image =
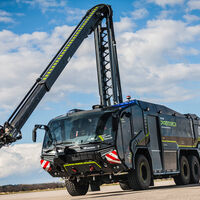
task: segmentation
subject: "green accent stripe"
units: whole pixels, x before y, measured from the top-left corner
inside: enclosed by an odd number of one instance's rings
[[[104,141],[104,139],[100,134],[99,137],[101,140],[102,141]]]
[[[67,171],[67,167],[72,166],[83,165],[94,164],[98,166],[100,168],[102,168],[99,164],[94,161],[89,161],[91,162],[86,162],[74,163],[68,164],[64,164],[64,167]]]
[[[176,141],[170,140],[162,140],[162,142],[172,143],[176,143],[178,146],[179,147],[196,147],[196,145],[179,145]]]
[[[145,137],[141,139],[138,144],[139,145],[150,135],[149,130],[148,133],[144,136]]]
[[[177,145],[177,142],[176,141],[168,140],[162,140],[162,142],[172,143],[176,143]]]

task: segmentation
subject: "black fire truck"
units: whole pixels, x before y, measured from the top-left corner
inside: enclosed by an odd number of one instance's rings
[[[122,189],[127,190],[131,189],[135,190],[146,189],[153,185],[156,178],[166,178],[173,177],[176,184],[178,185],[194,183],[199,183],[200,173],[199,161],[200,157],[200,120],[195,114],[181,114],[171,109],[161,105],[146,102],[129,98],[123,102],[121,88],[114,31],[112,17],[112,10],[109,5],[101,4],[89,10],[61,48],[10,117],[1,128],[0,135],[0,147],[7,145],[21,138],[21,134],[20,130],[46,92],[50,90],[51,87],[82,42],[88,35],[94,32],[94,37],[97,67],[97,71],[100,99],[100,104],[93,106],[92,110],[84,110],[74,109],[63,115],[53,119],[46,125],[35,125],[33,132],[33,141],[36,142],[36,133],[37,129],[44,129],[45,133],[41,155],[41,165],[51,176],[64,178],[68,192],[73,196],[84,195],[87,193],[89,185],[93,191],[100,189],[101,184],[119,182]]]

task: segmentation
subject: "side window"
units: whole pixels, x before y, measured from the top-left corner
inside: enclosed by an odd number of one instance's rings
[[[72,133],[71,135],[72,129],[72,125],[71,120],[67,119],[69,120],[64,120],[64,139],[65,141],[73,138]]]
[[[144,131],[144,128],[143,115],[142,111],[140,107],[136,105],[135,104],[132,108],[132,118],[133,132],[134,136],[140,132],[140,131]]]
[[[121,127],[123,136],[123,141],[124,149],[125,149],[129,148],[129,144],[131,139],[131,130],[130,117],[125,116],[127,115],[122,115],[124,116],[120,118],[121,123]],[[125,112],[129,112],[129,108],[128,110],[123,111]]]
[[[200,126],[198,126],[198,137],[200,137]]]
[[[50,126],[50,128],[53,138],[56,142],[61,141],[62,141],[62,121],[54,121]]]
[[[190,122],[189,120],[184,118],[178,117],[177,118],[177,128],[178,136],[181,137],[192,137],[192,132]]]
[[[189,119],[186,119],[186,136],[190,138],[193,137],[191,126],[190,121]]]
[[[124,159],[123,143],[122,133],[121,126],[121,125],[119,122],[118,127],[117,136],[116,140],[116,144],[118,152],[119,157],[122,159]]]
[[[123,110],[120,116],[120,122],[119,120],[117,135],[116,144],[119,157],[124,160],[125,164],[128,166],[132,164],[131,161],[130,156],[131,154],[129,146],[130,146],[130,142],[132,137],[131,130],[131,123],[130,121],[131,117],[130,112],[130,108],[126,108],[128,109]]]

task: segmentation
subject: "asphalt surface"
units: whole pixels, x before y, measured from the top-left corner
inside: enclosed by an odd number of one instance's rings
[[[148,190],[142,191],[122,191],[118,185],[104,186],[101,187],[101,191],[97,192],[89,192],[84,196],[72,197],[68,194],[66,190],[46,191],[35,192],[23,193],[4,195],[0,195],[0,200],[64,200],[68,199],[77,200],[82,199],[89,200],[93,200],[97,199],[102,200],[115,200],[119,199],[124,200],[177,200],[200,200],[200,184],[191,185],[183,186],[175,186],[173,181],[157,181],[154,187],[152,187]]]

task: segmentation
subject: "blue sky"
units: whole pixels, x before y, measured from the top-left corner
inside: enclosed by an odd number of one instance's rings
[[[200,89],[200,15],[200,0],[128,0],[124,1],[116,0],[99,1],[95,0],[75,0],[71,1],[57,0],[0,0],[0,64],[1,68],[0,93],[0,119],[1,125],[5,122],[14,109],[60,47],[88,9],[100,3],[106,3],[112,6],[118,53],[122,86],[123,96],[130,95],[134,98],[166,105],[173,109],[183,113],[197,113],[200,117],[200,97],[199,93]],[[0,185],[7,184],[55,181],[40,168],[39,159],[43,132],[39,133],[38,144],[31,144],[31,134],[34,124],[42,123],[47,124],[50,119],[64,113],[73,108],[89,109],[99,102],[95,63],[95,57],[93,41],[93,36],[85,40],[51,90],[41,102],[22,129],[23,139],[11,146],[0,150]]]

